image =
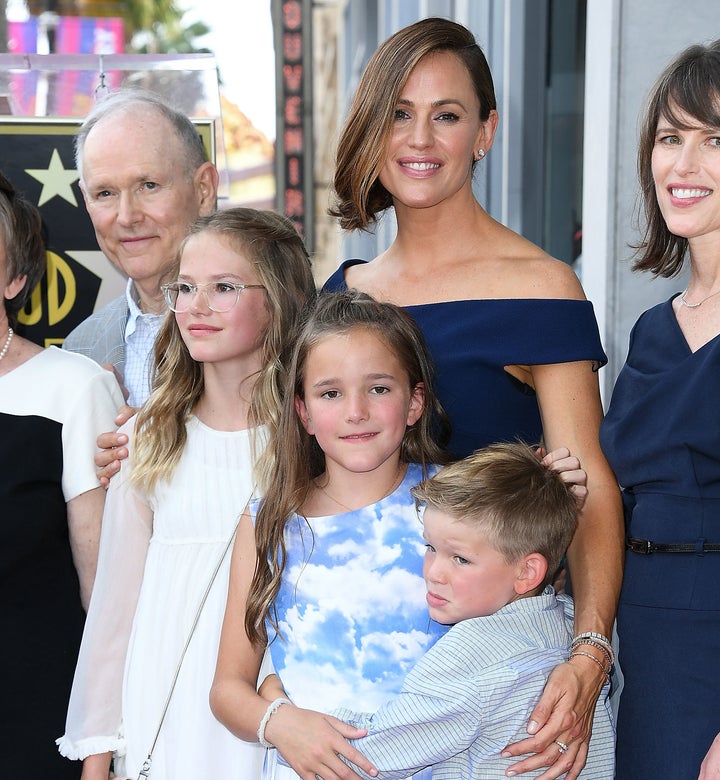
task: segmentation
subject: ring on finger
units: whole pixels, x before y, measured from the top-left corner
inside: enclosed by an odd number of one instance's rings
[[[559,740],[555,739],[554,742],[557,746],[558,744],[558,749],[560,754],[564,754],[569,750],[568,745]]]

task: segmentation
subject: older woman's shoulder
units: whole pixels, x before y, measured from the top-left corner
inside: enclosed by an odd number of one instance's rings
[[[36,359],[43,364],[43,369],[51,369],[75,377],[79,380],[88,379],[109,372],[104,368],[87,356],[61,349],[55,346],[50,346],[38,353]]]
[[[94,398],[108,398],[117,410],[124,402],[121,388],[113,371],[100,365],[87,356],[60,349],[54,345],[41,350],[27,363],[24,372],[24,378],[42,382],[52,376],[52,385],[58,393],[61,388],[66,389],[71,388],[76,398],[81,398],[88,394]]]

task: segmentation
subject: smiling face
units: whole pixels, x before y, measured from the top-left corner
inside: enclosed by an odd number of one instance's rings
[[[424,57],[412,71],[399,97],[385,164],[380,175],[381,184],[392,194],[396,208],[401,204],[418,208],[428,207],[455,198],[459,194],[472,195],[472,157],[480,147],[487,151],[491,146],[497,124],[497,113],[493,110],[485,123],[480,121],[480,103],[469,74],[463,62],[451,52],[439,52]]]
[[[83,147],[83,181],[81,187],[100,247],[113,264],[138,284],[141,289],[152,290],[159,299],[159,288],[164,276],[175,262],[180,244],[190,225],[197,217],[207,213],[214,207],[214,183],[211,163],[202,164],[194,173],[188,172],[182,144],[169,121],[153,110],[138,108],[131,113],[126,111],[115,112],[100,120],[89,133]]]
[[[192,297],[188,311],[174,314],[182,337],[193,359],[206,365],[235,364],[245,376],[260,370],[262,363],[262,345],[271,319],[264,289],[250,288],[241,291],[236,304],[226,312],[214,312],[208,306],[204,295],[199,291]],[[194,285],[222,282],[257,285],[262,283],[253,264],[242,251],[232,245],[229,239],[214,231],[205,230],[190,237],[185,243],[181,257],[178,280]]]
[[[658,204],[669,230],[674,234],[691,240],[711,236],[717,241],[720,237],[720,128],[706,127],[684,112],[675,110],[681,128],[663,116],[659,120],[651,159],[652,172]]]
[[[312,347],[306,360],[303,384],[303,398],[296,398],[296,408],[306,432],[314,437],[325,455],[326,469],[329,475],[336,469],[359,473],[365,473],[387,465],[396,471],[402,441],[407,427],[417,421],[422,411],[422,386],[410,388],[408,375],[397,357],[373,330],[359,326],[343,334],[326,336]]]
[[[479,525],[471,521],[461,521],[428,505],[423,514],[423,534],[426,544],[423,572],[427,589],[427,601],[431,619],[443,624],[454,624],[466,619],[493,614],[526,591],[522,586],[523,562],[508,563],[503,554],[491,546]]]

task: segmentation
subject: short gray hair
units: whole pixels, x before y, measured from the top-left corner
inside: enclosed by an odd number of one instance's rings
[[[148,90],[137,88],[123,88],[110,94],[95,105],[82,124],[76,135],[75,142],[75,157],[76,167],[82,181],[82,160],[84,145],[89,133],[102,119],[115,113],[128,112],[134,109],[152,111],[166,119],[173,128],[184,150],[183,161],[186,166],[186,173],[190,179],[197,168],[207,161],[207,156],[197,129],[187,115],[171,107],[157,94]]]
[[[16,191],[10,181],[0,172],[0,243],[6,254],[7,265],[5,282],[9,283],[21,276],[26,276],[24,287],[13,299],[4,298],[3,302],[8,321],[12,327],[16,327],[18,314],[33,290],[46,271],[46,255],[41,216],[35,205]]]

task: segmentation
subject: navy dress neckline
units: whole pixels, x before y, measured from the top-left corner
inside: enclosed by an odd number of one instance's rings
[[[464,300],[417,304],[404,307],[421,328],[435,365],[437,393],[451,421],[452,433],[449,449],[453,456],[462,457],[490,443],[520,439],[532,445],[542,440],[542,425],[535,391],[504,370],[508,365],[537,365],[587,360],[600,367],[608,361],[602,347],[592,304],[584,300],[560,299],[469,299]],[[346,289],[345,269],[365,261],[354,259],[344,262],[323,286],[324,291]]]

